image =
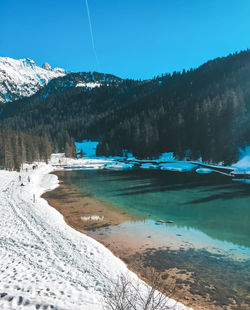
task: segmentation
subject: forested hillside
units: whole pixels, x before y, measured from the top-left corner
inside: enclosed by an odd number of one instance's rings
[[[239,146],[243,147],[250,143],[250,125],[249,121],[250,99],[250,52],[248,51],[222,58],[218,58],[205,64],[198,69],[180,73],[175,73],[170,77],[165,77],[162,88],[154,92],[147,97],[137,101],[135,105],[128,112],[117,114],[113,126],[105,136],[98,150],[105,153],[115,153],[121,149],[127,149],[139,157],[156,156],[162,152],[173,151],[182,159],[185,155],[192,159],[197,159],[201,157],[205,161],[209,161],[230,163],[237,159]]]
[[[3,130],[10,129],[17,133],[31,133],[39,137],[46,137],[50,144],[52,152],[64,152],[67,144],[72,149],[66,153],[70,154],[75,154],[74,143],[75,138],[79,140],[87,137],[97,139],[103,138],[104,128],[95,125],[106,119],[110,119],[110,115],[115,113],[123,106],[125,101],[131,102],[131,94],[136,97],[137,96],[138,86],[147,83],[143,82],[130,80],[123,80],[117,77],[111,75],[95,73],[73,73],[64,77],[52,80],[48,85],[41,90],[34,96],[6,104],[1,107],[0,127]]]
[[[99,154],[110,155],[120,155],[124,149],[141,158],[158,156],[161,152],[174,151],[179,158],[187,156],[191,159],[197,159],[201,157],[205,161],[230,163],[237,159],[237,149],[250,143],[250,128],[249,121],[250,99],[250,50],[210,61],[195,70],[186,71],[163,75],[147,81],[123,80],[114,76],[96,73],[80,73],[70,74],[53,80],[36,94],[31,97],[1,106],[0,130],[11,130],[26,135],[30,134],[49,141],[52,152],[64,151],[66,143],[71,146],[71,153],[74,152],[73,141],[89,138],[101,141],[98,150]],[[79,87],[79,83],[83,83],[85,87]],[[91,83],[96,83],[95,87]]]

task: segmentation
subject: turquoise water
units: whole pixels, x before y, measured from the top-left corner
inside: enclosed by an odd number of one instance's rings
[[[68,171],[63,173],[63,179],[77,188],[85,195],[89,195],[97,199],[116,206],[138,217],[136,221],[126,222],[114,227],[106,228],[105,233],[113,236],[118,236],[117,241],[123,238],[126,243],[141,240],[148,248],[144,248],[144,256],[145,264],[149,263],[162,271],[173,268],[191,272],[194,280],[190,284],[192,293],[207,298],[221,306],[231,305],[233,295],[234,305],[229,309],[250,309],[250,268],[250,185],[232,181],[229,177],[217,174],[180,173],[142,170],[124,171],[109,171],[105,170],[89,171]],[[173,223],[158,224],[156,220],[173,221]]]
[[[206,238],[211,244],[218,245],[218,241],[227,248],[232,244],[234,247],[246,252],[246,256],[250,255],[250,185],[232,181],[228,177],[216,174],[210,175],[205,175],[193,173],[172,173],[156,171],[111,171],[100,170],[96,171],[71,171],[64,174],[68,182],[74,185],[83,192],[101,200],[115,205],[141,217],[147,220],[149,225],[155,224],[155,220],[170,220],[175,222],[169,226],[176,231],[189,233],[189,239],[196,231],[197,237]]]

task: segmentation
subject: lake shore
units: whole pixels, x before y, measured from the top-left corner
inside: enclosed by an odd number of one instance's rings
[[[82,195],[81,193],[72,187],[65,183],[60,180],[60,185],[57,189],[52,192],[46,192],[42,197],[47,200],[49,204],[56,208],[59,212],[63,214],[66,223],[75,229],[81,232],[86,231],[97,229],[102,229],[106,227],[117,225],[121,223],[132,219],[126,212],[122,212],[114,207],[114,208],[106,205],[91,197]],[[60,179],[60,171],[53,174],[56,174]]]
[[[32,170],[32,165],[25,165],[20,172],[0,170],[0,237],[1,243],[0,260],[1,264],[0,299],[0,309],[52,309],[64,310],[69,309],[80,310],[103,309],[104,299],[106,287],[121,274],[128,273],[134,281],[139,281],[138,277],[127,269],[126,265],[101,244],[92,238],[80,233],[65,223],[63,216],[54,208],[49,205],[46,200],[41,198],[42,193],[55,189],[58,185],[58,178],[49,172],[56,170],[51,166],[44,163],[38,163],[37,168]],[[176,303],[175,309],[183,309],[183,306]]]
[[[63,176],[63,172],[60,171],[55,173],[60,181],[60,187],[53,191],[42,195],[49,203],[52,206],[62,213],[68,225],[100,242],[126,263],[131,270],[144,280],[148,281],[145,271],[150,262],[155,255],[161,256],[164,251],[164,260],[168,259],[170,263],[162,269],[160,257],[158,265],[153,263],[154,267],[160,272],[160,281],[159,285],[164,292],[169,296],[183,303],[188,306],[198,310],[211,309],[240,309],[233,299],[229,305],[223,301],[223,296],[216,296],[215,288],[211,286],[214,296],[208,295],[203,287],[199,287],[199,281],[195,281],[199,275],[193,273],[191,266],[195,261],[197,254],[191,255],[187,259],[187,264],[181,268],[177,268],[173,262],[186,254],[183,249],[169,250],[168,246],[165,249],[157,247],[155,243],[149,236],[143,241],[134,234],[134,238],[127,238],[122,233],[116,235],[109,232],[111,228],[124,223],[142,220],[120,209],[102,202],[94,198],[80,192],[71,185],[64,182]],[[220,299],[221,305],[215,302],[212,298]],[[204,287],[210,285],[208,280]]]

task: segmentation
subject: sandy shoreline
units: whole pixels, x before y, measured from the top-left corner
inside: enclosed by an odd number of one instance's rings
[[[109,227],[115,226],[127,221],[133,221],[138,219],[116,208],[81,193],[72,186],[63,182],[63,173],[59,171],[55,173],[58,177],[60,181],[60,187],[51,192],[47,192],[43,196],[48,202],[52,206],[58,210],[64,217],[67,224],[79,231],[95,239],[105,245],[109,250],[126,263],[130,270],[136,273],[139,277],[148,282],[145,276],[145,267],[148,262],[147,255],[151,255],[155,249],[150,242],[149,238],[145,244],[138,243],[135,235],[134,242],[127,240],[120,235],[116,237],[109,235]],[[195,279],[189,271],[178,269],[173,267],[161,271],[161,289],[165,294],[194,309],[200,310],[209,309],[237,309],[230,306],[219,306],[214,303],[209,296],[202,296],[197,293],[192,293],[192,285],[196,286]],[[98,216],[103,220],[84,220],[81,218],[87,218],[93,215]]]
[[[67,224],[81,232],[93,230],[98,229],[103,229],[111,226],[118,225],[123,222],[136,220],[137,219],[132,217],[127,213],[122,211],[114,207],[110,206],[91,197],[87,195],[85,196],[76,189],[63,182],[61,178],[61,171],[53,173],[59,177],[60,182],[60,186],[55,190],[51,192],[47,192],[43,194],[42,198],[46,199],[50,205],[57,209],[64,217]]]

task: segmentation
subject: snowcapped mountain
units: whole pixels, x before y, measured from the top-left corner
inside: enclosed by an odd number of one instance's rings
[[[4,103],[9,102],[33,95],[40,89],[47,85],[49,81],[55,78],[64,76],[66,73],[64,69],[60,68],[52,68],[48,63],[44,63],[42,67],[38,66],[34,61],[28,58],[16,60],[8,57],[0,57],[0,103]]]
[[[43,87],[32,96],[26,99],[30,102],[39,98],[44,99],[48,99],[49,96],[56,96],[65,92],[69,96],[82,93],[89,92],[96,89],[106,87],[112,88],[117,87],[122,84],[124,80],[120,78],[113,75],[109,74],[94,72],[79,72],[77,73],[69,73],[63,76],[58,77],[51,80],[48,84]],[[48,64],[44,64],[44,66],[49,69]],[[20,104],[27,100],[24,98]]]

